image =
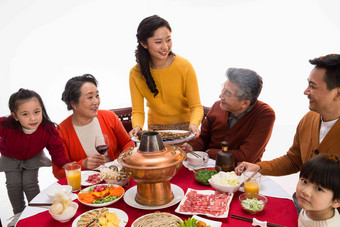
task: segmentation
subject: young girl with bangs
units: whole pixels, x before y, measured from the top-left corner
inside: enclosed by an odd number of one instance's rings
[[[25,207],[24,193],[29,203],[40,191],[38,181],[38,173],[39,167],[46,166],[51,166],[51,162],[44,154],[43,149],[46,148],[49,152],[54,163],[62,169],[68,162],[65,157],[63,147],[58,133],[53,122],[49,118],[40,95],[31,90],[21,89],[19,91],[12,94],[9,100],[9,107],[11,115],[7,117],[0,117],[0,150],[1,154],[0,161],[0,172],[5,172],[7,192],[14,212],[14,217],[8,226],[15,226],[17,221]]]
[[[309,160],[304,164],[301,170],[299,182],[298,181],[296,192],[297,200],[299,205],[302,209],[299,215],[298,224],[299,227],[331,227],[340,226],[340,216],[338,210],[340,206],[340,158],[334,155],[320,154]]]

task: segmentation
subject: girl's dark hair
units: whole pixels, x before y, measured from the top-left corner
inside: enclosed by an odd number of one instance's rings
[[[328,91],[329,90],[334,90],[332,89],[336,88],[340,87],[340,55],[338,54],[331,54],[324,56],[310,60],[309,61],[313,66],[314,64],[316,68],[322,68],[326,69],[324,80],[326,82]]]
[[[300,172],[300,177],[308,180],[313,183],[330,190],[334,193],[333,197],[333,201],[335,200],[339,200],[340,198],[340,158],[334,155],[324,154],[319,154],[311,159],[304,163]]]
[[[98,82],[94,76],[90,74],[83,74],[85,75],[73,77],[69,80],[68,81],[65,86],[64,93],[63,91],[61,100],[65,102],[68,110],[72,110],[73,109],[71,104],[77,104],[79,103],[79,99],[81,95],[81,88],[84,83],[88,82],[92,83],[97,87]]]
[[[166,20],[162,18],[157,15],[153,15],[146,18],[141,21],[138,27],[136,36],[138,43],[137,48],[135,52],[136,61],[139,65],[142,74],[146,80],[147,85],[152,93],[156,96],[159,93],[154,80],[151,74],[150,69],[150,55],[148,50],[143,47],[140,43],[147,44],[147,39],[153,36],[156,30],[161,27],[166,27],[171,33],[171,28],[169,24]],[[169,54],[170,55],[174,54],[171,51]]]
[[[31,90],[20,88],[19,90],[11,95],[9,99],[8,105],[11,113],[16,113],[21,102],[26,101],[32,98],[36,98],[39,102],[42,109],[42,124],[49,125],[52,127],[56,127],[56,123],[52,122],[49,117],[46,111],[46,109],[42,100],[39,94],[32,90]],[[13,129],[15,128],[21,130],[22,130],[22,127],[19,121],[16,121],[13,116],[9,116],[6,120],[1,122],[1,126]],[[51,130],[52,133],[55,130]]]

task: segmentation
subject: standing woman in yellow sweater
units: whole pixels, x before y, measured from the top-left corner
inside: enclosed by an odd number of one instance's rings
[[[158,130],[188,130],[198,136],[200,132],[198,128],[203,116],[203,109],[200,100],[198,85],[195,72],[189,61],[177,55],[172,52],[171,28],[168,22],[157,15],[153,15],[142,20],[137,30],[137,35],[138,45],[135,54],[137,63],[130,71],[129,81],[132,105],[132,124],[133,128],[129,133],[131,137],[136,136],[143,128],[145,118],[144,105],[144,99],[146,99],[148,108],[148,128]]]

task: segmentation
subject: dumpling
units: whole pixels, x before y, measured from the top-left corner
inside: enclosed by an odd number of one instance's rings
[[[62,213],[62,214],[66,214],[71,212],[74,211],[75,208],[73,206],[69,206],[63,210]]]
[[[63,212],[64,208],[62,204],[58,202],[54,203],[53,203],[50,208],[50,212],[53,214],[61,214]]]

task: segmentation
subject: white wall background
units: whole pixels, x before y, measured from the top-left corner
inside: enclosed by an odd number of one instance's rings
[[[230,67],[245,67],[256,71],[264,78],[264,86],[260,99],[273,107],[277,117],[272,138],[263,159],[271,159],[285,153],[292,141],[296,125],[308,108],[308,102],[302,91],[307,87],[306,80],[312,67],[307,61],[312,58],[331,53],[340,53],[340,4],[338,0],[196,0],[127,0],[123,1],[103,0],[0,0],[0,116],[9,115],[7,104],[10,95],[22,87],[34,90],[42,96],[49,115],[52,120],[59,123],[71,113],[66,110],[66,106],[60,99],[65,83],[69,78],[91,72],[98,80],[100,93],[102,100],[101,108],[105,109],[131,106],[128,82],[129,69],[135,65],[134,51],[137,43],[135,35],[139,22],[145,17],[156,14],[168,20],[172,28],[173,51],[189,60],[196,70],[200,91],[202,105],[211,106],[218,98],[225,71]],[[1,197],[8,203],[5,191],[4,174],[0,174],[1,180],[0,187],[4,192]],[[1,219],[9,217],[11,213],[8,208],[5,214],[1,211]]]

